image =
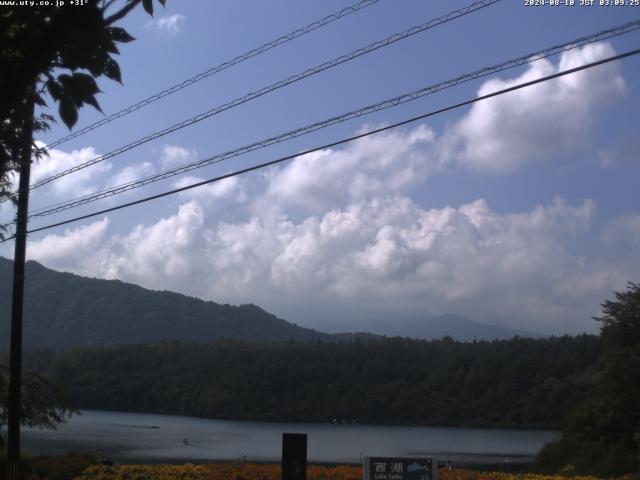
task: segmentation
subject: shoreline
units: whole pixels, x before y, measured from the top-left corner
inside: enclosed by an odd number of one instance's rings
[[[553,424],[495,424],[485,425],[481,423],[468,425],[449,423],[425,423],[401,422],[397,423],[391,422],[380,422],[376,423],[362,422],[349,422],[343,421],[284,419],[277,417],[264,419],[244,418],[211,417],[174,413],[128,410],[103,410],[95,408],[78,408],[78,410],[67,418],[70,419],[74,416],[82,416],[84,412],[99,412],[140,416],[157,416],[198,420],[203,421],[214,421],[234,423],[279,424],[322,426],[334,426],[338,428],[348,426],[420,428],[436,428],[469,430],[512,431],[516,432],[521,431],[560,431],[562,426]],[[161,428],[156,425],[148,425],[140,426],[136,425],[137,428]]]
[[[31,457],[48,456],[63,456],[69,454],[85,455],[93,458],[97,450],[102,450],[107,459],[121,465],[179,465],[188,464],[201,465],[234,463],[239,465],[250,464],[266,465],[281,464],[281,458],[264,458],[247,456],[231,458],[208,458],[186,456],[182,457],[141,456],[134,453],[129,454],[125,449],[83,449],[79,448],[60,453],[34,454],[25,450],[25,454]],[[535,461],[535,456],[525,455],[512,455],[508,456],[492,454],[473,454],[438,452],[410,452],[410,456],[431,458],[443,466],[448,462],[455,468],[475,469],[482,470],[505,470],[520,469],[530,465]],[[345,466],[356,467],[362,466],[362,461],[352,460],[316,460],[311,458],[306,461],[309,466],[314,465],[325,467]]]
[[[188,417],[97,411],[82,411],[83,415],[75,416],[56,430],[23,429],[21,437],[25,452],[30,452],[34,455],[61,455],[67,452],[80,452],[93,457],[98,450],[103,451],[106,457],[122,463],[151,463],[182,462],[201,463],[245,460],[262,463],[280,462],[282,433],[306,433],[309,439],[308,462],[320,465],[359,465],[363,456],[430,457],[444,462],[448,460],[455,465],[474,466],[521,464],[530,464],[543,444],[555,438],[558,432],[473,429],[442,427],[426,427],[307,424],[211,420]],[[183,443],[186,437],[190,444]]]

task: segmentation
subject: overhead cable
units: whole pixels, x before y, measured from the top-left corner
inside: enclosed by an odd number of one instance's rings
[[[267,43],[219,64],[144,99],[119,111],[109,115],[87,126],[69,134],[47,145],[47,149],[53,148],[69,140],[76,138],[133,112],[209,77],[261,54],[329,24],[337,20],[359,11],[380,1],[381,0],[362,0],[337,12],[320,19]]]
[[[471,4],[464,8],[455,10],[443,16],[428,21],[422,24],[388,37],[316,66],[238,98],[166,128],[148,135],[88,161],[47,177],[31,185],[31,190],[40,187],[60,178],[119,155],[148,142],[189,126],[291,84],[387,46],[406,38],[459,18],[496,3],[502,0],[483,0]]]
[[[604,59],[579,66],[499,90],[420,115],[383,127],[349,137],[301,152],[289,155],[233,172],[202,181],[123,204],[29,230],[27,233],[33,233],[68,224],[137,205],[202,186],[277,164],[318,151],[327,149],[418,121],[439,114],[527,87],[614,61],[639,54],[640,48],[620,54],[608,57]],[[0,243],[10,240],[15,237],[9,237]]]
[[[40,208],[31,213],[29,218],[46,216],[106,198],[197,169],[214,164],[311,133],[318,130],[359,117],[400,105],[457,85],[529,63],[580,47],[640,29],[640,19],[631,22],[541,50],[469,73],[370,105],[265,139],[168,170],[74,199]]]

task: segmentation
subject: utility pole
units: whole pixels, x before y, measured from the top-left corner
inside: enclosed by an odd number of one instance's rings
[[[24,280],[27,232],[28,203],[32,145],[35,89],[31,88],[27,91],[25,106],[24,123],[22,127],[23,142],[21,156],[19,163],[19,182],[16,224],[11,322],[10,359],[9,366],[10,373],[8,407],[7,480],[18,480],[20,476],[20,445],[22,358],[22,337]]]

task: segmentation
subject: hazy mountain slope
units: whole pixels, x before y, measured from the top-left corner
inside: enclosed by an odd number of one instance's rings
[[[414,320],[404,319],[375,326],[374,332],[343,333],[329,334],[295,325],[279,318],[252,304],[239,306],[223,305],[167,291],[154,291],[116,280],[100,280],[51,270],[31,260],[26,266],[24,338],[26,349],[43,348],[61,350],[78,347],[109,346],[170,340],[207,342],[224,338],[254,341],[318,341],[349,342],[357,338],[365,341],[375,339],[382,335],[430,339],[450,336],[456,340],[507,339],[516,335],[536,337],[532,334],[496,326],[478,324],[454,315],[437,317],[427,316]],[[8,347],[12,261],[0,257],[0,349],[4,350]]]
[[[419,339],[437,339],[448,336],[460,341],[509,339],[515,336],[537,338],[544,337],[533,333],[500,326],[477,323],[456,315],[449,314],[440,316],[425,316],[418,319],[410,319],[394,324],[377,324],[373,332],[381,334],[390,334]]]
[[[292,339],[297,341],[330,340],[330,335],[301,327],[282,320],[254,305],[231,306],[214,303],[166,291],[154,291],[115,280],[92,279],[48,269],[36,262],[31,261],[26,264],[24,336],[25,348],[47,348],[59,350],[82,346],[104,346],[151,342],[170,339],[186,341],[207,341],[224,338],[242,339],[253,341],[280,341]],[[12,261],[0,257],[0,312],[3,318],[0,322],[0,345],[5,349],[8,345]]]

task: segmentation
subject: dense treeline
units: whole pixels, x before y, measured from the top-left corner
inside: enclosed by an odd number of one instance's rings
[[[616,292],[614,300],[607,300],[602,305],[603,315],[597,319],[601,324],[602,352],[598,367],[594,372],[592,394],[567,413],[561,438],[546,445],[538,455],[538,463],[549,471],[556,471],[561,468],[568,472],[593,474],[603,477],[618,477],[632,472],[636,474],[633,478],[640,478],[640,284],[629,282],[627,292]]]
[[[541,339],[516,338],[506,341],[460,343],[447,338],[437,341],[423,341],[395,338],[348,344],[332,343],[254,343],[224,341],[208,344],[170,342],[99,349],[84,349],[58,353],[50,352],[32,354],[26,358],[27,365],[39,371],[64,389],[75,407],[79,408],[190,415],[215,418],[264,420],[319,421],[356,421],[360,423],[387,423],[511,427],[560,427],[567,411],[590,395],[592,372],[599,360],[600,338],[595,336],[582,336]]]

